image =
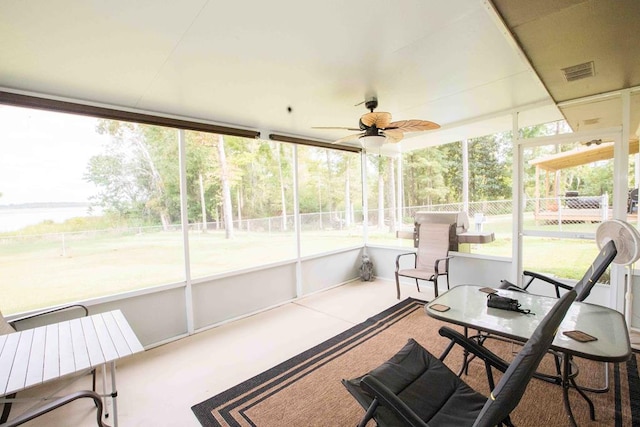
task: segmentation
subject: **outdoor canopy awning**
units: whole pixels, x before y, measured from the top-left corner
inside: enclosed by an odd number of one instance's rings
[[[569,151],[534,159],[529,162],[531,165],[535,165],[539,168],[550,172],[591,163],[597,161],[611,159],[614,155],[614,142],[606,142],[599,145],[594,145],[582,147]],[[629,154],[635,154],[639,152],[639,143],[637,138],[630,140],[629,147]]]

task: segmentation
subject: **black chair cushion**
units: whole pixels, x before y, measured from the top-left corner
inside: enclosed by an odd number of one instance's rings
[[[473,390],[436,357],[431,354],[411,338],[399,352],[386,362],[369,373],[385,385],[414,411],[420,418],[431,426],[471,426],[487,400],[485,396]],[[368,408],[373,399],[360,386],[360,378],[342,382],[364,408]],[[376,412],[375,418],[380,426],[395,426],[403,424],[397,417],[381,405]]]

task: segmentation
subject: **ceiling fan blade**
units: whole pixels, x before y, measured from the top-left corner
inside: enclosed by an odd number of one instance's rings
[[[391,122],[392,117],[390,113],[386,112],[372,112],[363,115],[360,120],[365,126],[370,127],[374,125],[378,128],[381,129],[388,127]]]
[[[403,139],[404,135],[403,131],[399,129],[391,129],[383,131],[383,133],[386,137],[388,141],[389,142],[396,143]]]
[[[346,127],[329,127],[319,126],[315,126],[311,128],[313,129],[317,129],[334,130],[344,130],[355,131],[359,131],[362,130],[358,128]]]
[[[339,143],[346,142],[358,139],[363,136],[363,133],[357,133],[359,134],[354,134],[346,136],[337,140],[333,142],[334,144]]]
[[[397,129],[403,132],[411,132],[432,130],[440,128],[438,124],[430,121],[420,120],[403,120],[390,123],[386,128],[390,130],[393,129]]]

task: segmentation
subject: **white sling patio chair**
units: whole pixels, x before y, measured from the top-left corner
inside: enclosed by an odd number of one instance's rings
[[[436,298],[438,295],[438,277],[445,276],[447,287],[449,290],[449,261],[452,257],[448,255],[451,238],[451,233],[455,234],[455,224],[443,223],[436,223],[424,222],[419,225],[418,236],[418,244],[417,251],[398,255],[396,259],[396,268],[395,275],[397,291],[397,298],[400,299],[400,277],[409,277],[415,279],[418,291],[420,291],[419,280],[430,281],[434,283],[434,291]],[[400,259],[406,256],[415,256],[415,262],[412,268],[400,268]]]

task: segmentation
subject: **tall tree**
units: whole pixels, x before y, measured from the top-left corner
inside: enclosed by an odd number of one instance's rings
[[[92,202],[101,206],[107,212],[113,212],[133,218],[147,219],[153,221],[154,215],[166,229],[173,219],[179,217],[179,194],[171,190],[179,188],[178,166],[174,159],[177,157],[177,136],[175,130],[118,121],[100,120],[97,126],[97,132],[111,136],[103,154],[92,157],[89,161],[84,179],[95,184],[101,190],[92,198]]]
[[[350,229],[353,218],[352,206],[351,201],[351,183],[350,172],[351,156],[348,155],[344,157],[344,162],[345,166],[343,171],[345,178],[344,208],[345,216],[344,214],[345,227]]]
[[[282,222],[281,227],[282,231],[287,231],[287,208],[284,176],[281,151],[283,148],[283,144],[277,142],[273,142],[272,148],[275,153],[276,160],[278,171],[280,193],[281,213]]]
[[[335,177],[336,175],[335,171],[336,165],[336,158],[334,150],[324,149],[325,159],[325,163],[324,167],[325,171],[325,181],[328,185],[330,191],[327,191],[327,195],[326,199],[328,203],[328,212],[333,213],[336,208],[336,198],[337,200],[334,184]]]
[[[474,201],[489,200],[497,200],[510,199],[512,194],[511,183],[509,179],[508,181],[506,158],[501,156],[502,150],[498,139],[493,135],[490,136],[472,139],[469,145],[469,169],[474,172],[470,175],[469,190],[470,200]]]
[[[387,159],[388,164],[387,169],[387,188],[386,192],[387,200],[387,204],[389,212],[389,232],[395,233],[396,229],[396,197],[395,174],[395,170],[394,165],[395,159],[389,156]]]
[[[202,173],[199,173],[199,181],[200,195],[202,218],[202,231],[205,232],[207,231],[207,219],[206,200],[204,186],[204,179]]]
[[[164,181],[158,169],[147,145],[144,139],[135,136],[132,140],[136,147],[142,161],[142,170],[146,170],[145,178],[147,178],[151,192],[151,197],[148,203],[155,208],[160,218],[164,230],[166,231],[171,223],[170,213],[165,199]]]
[[[385,221],[384,198],[384,178],[385,174],[384,159],[380,154],[377,158],[378,175],[378,201],[377,205],[378,219],[378,228],[381,229],[384,227]]]
[[[230,239],[234,237],[232,210],[232,204],[230,186],[230,182],[228,166],[226,160],[224,136],[218,134],[217,143],[218,155],[220,163],[220,171],[221,169],[220,177],[222,194],[223,210],[223,219],[225,227],[225,238]]]
[[[216,136],[208,133],[191,131],[186,133],[187,148],[186,152],[187,164],[187,202],[188,215],[190,222],[195,222],[199,218],[201,222],[206,224],[210,220],[215,219],[217,225],[218,213],[217,207],[220,203],[221,198],[220,193],[219,164],[216,147]]]
[[[447,169],[443,157],[442,151],[435,148],[428,148],[422,150],[411,152],[403,157],[404,164],[403,168],[404,182],[404,199],[408,206],[424,206],[447,201],[447,197],[449,190],[445,184],[445,180],[444,175]]]

